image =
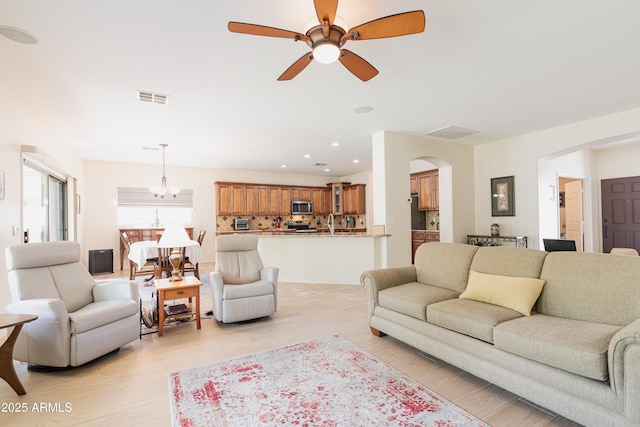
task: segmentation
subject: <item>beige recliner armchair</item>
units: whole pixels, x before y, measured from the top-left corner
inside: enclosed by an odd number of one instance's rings
[[[276,312],[277,306],[277,285],[279,269],[275,267],[264,267],[257,248],[258,244],[258,237],[254,235],[224,235],[216,237],[215,271],[210,273],[211,284],[213,289],[213,313],[218,322],[229,323],[254,319],[269,316]]]
[[[6,248],[5,253],[10,291],[13,303],[5,307],[8,313],[37,314],[38,319],[24,326],[15,346],[13,358],[34,365],[53,367],[79,366],[106,354],[138,338],[140,329],[138,287],[136,282],[125,280],[109,280],[98,282],[94,280],[80,260],[81,249],[77,242],[67,241],[57,241],[21,244]]]

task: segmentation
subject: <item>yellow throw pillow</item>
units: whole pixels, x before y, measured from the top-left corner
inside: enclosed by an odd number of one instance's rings
[[[543,288],[545,281],[541,279],[495,275],[481,273],[474,271],[470,271],[468,282],[466,289],[458,298],[475,300],[505,307],[519,312],[529,317],[532,308],[539,296]]]

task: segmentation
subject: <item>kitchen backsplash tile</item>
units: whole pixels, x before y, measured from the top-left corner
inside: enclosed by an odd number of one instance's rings
[[[235,231],[233,226],[235,218],[249,218],[249,230],[258,230],[258,226],[267,226],[270,228],[275,228],[275,222],[279,216],[257,215],[253,216],[217,216],[216,221],[216,232]],[[281,217],[281,228],[286,228],[287,221],[294,220],[310,221],[310,228],[327,228],[328,215],[286,215]],[[355,228],[366,228],[366,215],[352,215],[355,219]],[[335,228],[346,228],[346,216],[335,216]],[[318,219],[320,222],[319,226],[317,223]]]

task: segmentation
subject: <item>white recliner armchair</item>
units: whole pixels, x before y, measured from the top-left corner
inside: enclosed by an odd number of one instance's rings
[[[215,271],[210,273],[211,284],[213,289],[213,313],[216,319],[223,323],[230,323],[270,316],[277,311],[277,286],[279,269],[275,267],[263,267],[262,261],[257,249],[258,243],[258,237],[254,235],[238,235],[223,235],[216,237]]]
[[[81,249],[77,242],[67,241],[56,241],[21,244],[6,248],[5,253],[10,291],[13,303],[5,307],[8,314],[18,313],[38,315],[38,319],[25,325],[15,345],[13,358],[30,364],[51,367],[79,366],[115,350],[126,344],[139,338],[140,331],[138,286],[136,282],[125,280],[108,280],[96,282],[80,260]]]

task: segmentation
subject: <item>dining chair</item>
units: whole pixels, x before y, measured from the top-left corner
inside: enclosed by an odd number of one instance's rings
[[[163,271],[167,273],[167,277],[171,277],[171,273],[173,268],[169,260],[169,257],[171,253],[172,248],[164,248],[158,247],[158,256],[155,263],[155,275],[157,279],[162,279],[163,275]]]
[[[164,230],[162,229],[158,230],[155,229],[151,230],[151,236],[153,241],[159,242],[159,241],[163,234]]]
[[[193,272],[196,277],[200,280],[198,263],[194,263],[189,260],[189,257],[186,256],[186,248],[182,248],[182,257],[183,261],[181,271],[182,269],[182,275],[184,278],[185,272]],[[206,234],[206,230],[202,229],[199,233],[197,241],[200,247],[202,243]]]
[[[156,274],[155,270],[156,258],[149,258],[144,265],[140,266],[134,262],[129,259],[130,271],[129,279],[132,280],[138,276],[145,276],[150,275],[152,278]],[[130,253],[132,243],[129,237],[126,232],[122,232],[120,237],[128,253]]]

